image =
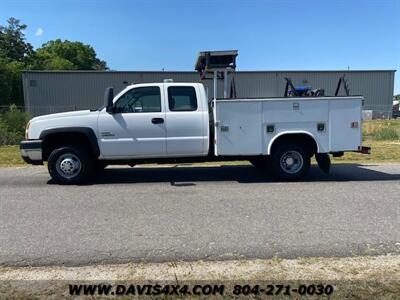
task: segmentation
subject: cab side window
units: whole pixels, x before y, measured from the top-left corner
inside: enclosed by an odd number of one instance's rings
[[[168,102],[170,111],[196,111],[198,107],[197,101],[196,92],[194,87],[186,86],[169,86],[168,89]]]
[[[140,87],[138,88],[134,88],[128,91],[118,99],[115,105],[117,113],[136,113],[157,112],[161,112],[161,102],[160,87]]]

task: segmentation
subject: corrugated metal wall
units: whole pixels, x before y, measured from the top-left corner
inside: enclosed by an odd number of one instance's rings
[[[199,75],[195,72],[112,72],[108,71],[92,72],[88,71],[68,72],[40,72],[30,71],[23,73],[24,96],[26,109],[34,116],[56,112],[91,108],[95,108],[101,105],[103,101],[103,94],[106,87],[113,86],[116,93],[131,83],[161,82],[165,79],[172,79],[177,82],[199,82]],[[392,109],[392,101],[394,85],[394,71],[387,71],[259,71],[235,72],[235,83],[238,97],[258,97],[283,96],[285,87],[284,77],[290,77],[295,85],[309,85],[315,88],[325,88],[325,95],[333,95],[340,76],[346,73],[351,95],[363,95],[366,99],[364,109],[381,112],[385,115],[389,115]],[[213,80],[206,80],[202,81],[208,86],[209,98],[213,97]],[[223,81],[219,79],[218,90],[218,98],[223,96]],[[229,81],[230,83],[233,75],[230,75]],[[345,89],[341,89],[342,96]]]

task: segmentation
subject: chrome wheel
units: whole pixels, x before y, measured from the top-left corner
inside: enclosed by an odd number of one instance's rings
[[[299,152],[291,150],[292,151],[288,151],[284,152],[280,159],[280,166],[283,171],[289,174],[294,174],[298,172],[302,169],[304,163],[302,155]]]
[[[62,155],[57,159],[56,165],[56,169],[59,174],[63,177],[69,179],[74,177],[78,175],[82,168],[82,164],[79,158],[75,155],[71,153],[67,153]]]

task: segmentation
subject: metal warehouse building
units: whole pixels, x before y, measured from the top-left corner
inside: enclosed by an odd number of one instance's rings
[[[161,82],[165,79],[172,79],[176,82],[197,82],[201,79],[197,72],[177,72],[145,71],[141,72],[103,71],[24,71],[23,76],[24,97],[26,110],[33,116],[57,112],[94,108],[99,107],[103,102],[103,94],[106,87],[113,86],[116,92],[120,91],[127,85],[133,83]],[[348,81],[351,95],[363,95],[365,99],[364,110],[369,111],[375,117],[387,118],[391,116],[394,85],[394,70],[350,71],[239,71],[229,74],[228,81],[231,85],[233,76],[237,97],[270,97],[283,96],[285,88],[285,77],[291,78],[295,86],[306,85],[316,88],[323,88],[326,95],[334,95],[340,76],[345,75]],[[201,81],[208,87],[209,97],[213,97],[212,79]],[[218,97],[223,97],[223,80],[219,80]],[[338,95],[344,95],[343,87]]]

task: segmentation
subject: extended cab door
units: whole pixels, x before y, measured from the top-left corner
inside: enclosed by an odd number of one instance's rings
[[[200,88],[198,84],[172,83],[164,85],[164,92],[166,96],[166,118],[167,140],[167,152],[168,156],[202,156],[207,155],[208,149],[208,115],[207,100],[203,89]]]
[[[136,86],[126,91],[122,94],[118,96],[114,103],[115,109],[115,113],[110,114],[104,110],[99,114],[98,124],[101,152],[102,156],[106,158],[130,158],[161,157],[166,155],[166,130],[165,109],[162,85],[154,85]]]

